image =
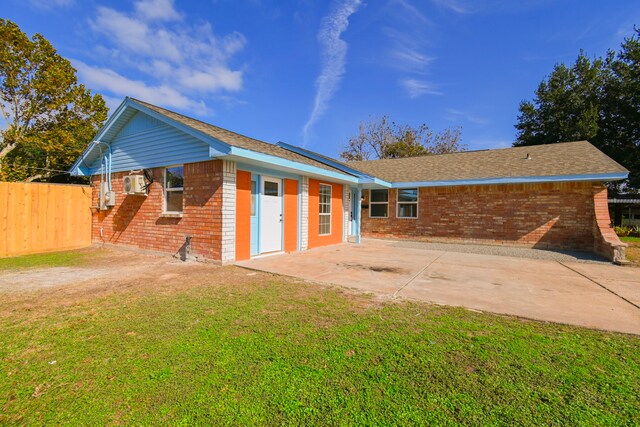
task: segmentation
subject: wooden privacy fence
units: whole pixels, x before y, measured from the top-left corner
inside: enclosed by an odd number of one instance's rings
[[[12,256],[52,251],[73,249],[91,245],[91,187],[78,185],[0,182],[0,257]]]

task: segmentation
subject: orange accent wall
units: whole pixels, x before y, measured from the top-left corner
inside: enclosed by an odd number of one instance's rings
[[[284,179],[284,252],[295,252],[298,248],[298,180]]]
[[[251,215],[251,173],[249,172],[238,170],[236,180],[236,259],[237,261],[250,259],[251,231],[250,223]]]
[[[308,225],[308,244],[309,248],[323,246],[340,243],[342,242],[343,226],[343,185],[339,184],[324,182],[312,179],[309,179],[309,203],[308,210],[309,214]],[[319,236],[319,189],[321,184],[330,184],[332,188],[331,225],[331,235]]]

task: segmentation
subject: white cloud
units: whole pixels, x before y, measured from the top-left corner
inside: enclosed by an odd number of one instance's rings
[[[447,119],[453,121],[465,120],[471,123],[479,125],[483,125],[489,123],[489,120],[479,115],[467,111],[451,108],[445,109]]]
[[[322,67],[321,72],[316,82],[316,93],[312,113],[303,128],[303,133],[305,144],[313,126],[326,110],[327,106],[337,89],[345,71],[347,43],[339,37],[347,30],[349,23],[349,17],[357,11],[361,4],[361,0],[345,0],[335,6],[329,14],[323,18],[318,37],[321,49],[322,61]]]
[[[383,31],[391,42],[390,53],[390,58],[387,62],[389,66],[399,70],[402,76],[398,80],[401,86],[412,99],[428,94],[441,96],[441,92],[436,89],[436,85],[426,80],[425,76],[429,73],[429,67],[435,58],[424,53],[429,42],[426,30],[432,26],[430,20],[416,7],[408,0],[389,0],[387,4],[388,18]]]
[[[179,20],[183,17],[174,9],[173,0],[139,0],[134,5],[137,15],[141,18],[150,21],[154,20],[165,21]]]
[[[204,103],[194,101],[183,95],[172,86],[164,84],[151,86],[144,82],[139,80],[133,80],[123,76],[110,69],[91,66],[79,60],[72,60],[73,65],[77,70],[82,81],[86,82],[86,85],[99,91],[106,91],[111,94],[122,97],[129,96],[156,104],[164,105],[171,108],[190,110],[202,115],[207,114],[207,109]],[[109,97],[113,103],[113,98]]]
[[[464,2],[459,0],[432,0],[435,4],[439,6],[450,10],[456,13],[461,14],[467,14],[473,12],[472,8]]]
[[[419,9],[414,6],[407,0],[392,0],[392,3],[396,4],[402,7],[406,13],[408,12],[407,16],[412,20],[416,20],[421,22],[421,24],[430,24],[430,22],[427,18]]]
[[[442,92],[438,91],[436,86],[431,83],[427,81],[418,79],[410,78],[407,78],[400,80],[400,85],[404,87],[408,94],[410,98],[416,98],[425,95],[442,95]]]
[[[417,49],[406,47],[399,47],[391,53],[395,60],[393,63],[396,67],[408,72],[412,72],[420,74],[426,73],[427,68],[430,63],[436,59],[435,57],[431,57],[424,54]]]
[[[106,7],[98,7],[94,18],[88,24],[94,33],[102,37],[102,45],[95,47],[108,57],[109,68],[79,64],[86,75],[92,78],[112,95],[130,95],[167,106],[185,109],[198,114],[208,111],[201,99],[208,96],[240,91],[243,86],[243,70],[230,67],[229,62],[246,46],[246,39],[242,34],[235,32],[222,36],[215,35],[209,22],[193,25],[188,24],[185,17],[175,9],[173,0],[139,0],[134,3],[134,10],[125,12]],[[125,77],[133,71],[139,77],[135,80]],[[124,92],[121,88],[120,83],[129,90],[136,91],[136,94]]]

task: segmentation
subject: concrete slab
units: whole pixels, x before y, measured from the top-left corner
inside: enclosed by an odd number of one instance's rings
[[[238,265],[270,272],[353,288],[390,297],[401,297],[446,305],[461,306],[485,311],[640,335],[640,270],[597,263],[563,263],[552,260],[528,259],[502,256],[430,250],[397,245],[391,240],[367,240],[360,245],[344,244],[315,249],[300,253],[259,258],[237,263]]]

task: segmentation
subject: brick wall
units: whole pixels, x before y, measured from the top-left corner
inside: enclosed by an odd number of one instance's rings
[[[389,190],[389,219],[369,218],[369,209],[363,209],[368,205],[369,191],[364,191],[365,200],[362,211],[362,236],[505,244],[514,244],[537,247],[562,248],[593,251],[594,245],[594,183],[546,183],[542,184],[516,184],[419,188],[418,219],[400,219],[396,217],[396,190]]]
[[[122,179],[128,172],[114,173],[112,178],[113,188],[116,194],[116,206],[106,211],[93,213],[92,233],[94,242],[116,243],[149,250],[176,253],[182,248],[187,235],[193,236],[191,254],[210,260],[221,260],[222,200],[222,187],[223,177],[222,160],[213,160],[184,165],[184,211],[181,216],[171,215],[163,215],[163,168],[152,169],[154,183],[150,186],[148,196],[124,196]],[[92,179],[93,193],[93,206],[98,206],[99,177],[95,175]]]
[[[594,206],[595,220],[593,224],[594,248],[595,252],[615,262],[620,263],[625,261],[627,244],[620,241],[620,240],[611,226],[611,223],[608,206],[607,188],[600,185],[594,185],[593,189],[594,197]]]

